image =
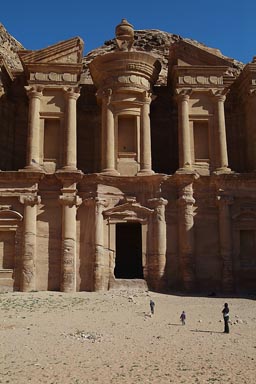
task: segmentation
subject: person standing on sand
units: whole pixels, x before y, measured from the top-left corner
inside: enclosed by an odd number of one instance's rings
[[[151,298],[150,303],[150,309],[152,316],[154,313],[155,304],[153,300]]]
[[[222,311],[224,322],[224,333],[229,333],[229,310],[228,303],[226,303],[225,302],[224,307]]]
[[[180,314],[180,318],[182,325],[185,325],[186,316],[185,311],[182,311],[181,316]]]

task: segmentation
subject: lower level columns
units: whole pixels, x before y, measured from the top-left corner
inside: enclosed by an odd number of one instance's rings
[[[180,196],[178,201],[179,205],[179,251],[181,263],[181,271],[184,289],[188,291],[191,291],[195,289],[195,271],[194,248],[194,205],[195,201],[193,197],[193,188],[191,183],[181,188],[180,192]]]
[[[166,257],[166,230],[165,211],[165,207],[167,204],[167,200],[161,198],[149,199],[149,204],[151,208],[154,208],[154,211],[152,215],[149,220],[149,249],[147,253],[146,273],[147,279],[150,289],[157,290],[161,290],[165,288],[165,279]]]
[[[40,197],[35,195],[26,195],[20,196],[20,201],[24,206],[24,233],[23,246],[22,261],[21,270],[22,274],[21,279],[21,291],[26,292],[30,292],[36,290],[36,256],[37,250],[36,250],[37,222],[37,206],[40,202]]]
[[[76,218],[77,206],[82,202],[78,196],[70,196],[64,195],[60,197],[60,201],[62,205],[62,248],[61,271],[61,291],[66,292],[76,292]]]
[[[109,272],[109,267],[110,266],[106,265],[104,251],[104,245],[103,226],[104,222],[103,221],[103,211],[107,204],[106,200],[102,199],[96,198],[95,203],[95,247],[94,270],[94,277],[93,279],[94,291],[100,291],[108,289],[108,282],[105,277]]]
[[[231,224],[230,210],[230,206],[233,202],[232,197],[228,196],[221,195],[217,197],[219,209],[219,234],[220,250],[220,254],[222,261],[222,289],[224,293],[228,293],[233,292],[234,288],[233,272],[232,249]]]

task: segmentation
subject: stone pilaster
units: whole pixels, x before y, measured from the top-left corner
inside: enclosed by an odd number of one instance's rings
[[[215,103],[215,121],[216,143],[217,152],[216,165],[217,166],[216,171],[219,173],[232,171],[228,167],[228,159],[227,146],[226,133],[225,118],[224,103],[226,99],[225,90],[212,90],[213,95]]]
[[[76,123],[77,119],[76,114],[76,102],[80,95],[80,88],[67,88],[69,89],[64,89],[65,93],[66,103],[66,142],[65,155],[66,153],[65,159],[64,170],[77,170],[77,134]]]
[[[183,186],[180,190],[180,196],[178,201],[179,209],[179,250],[181,267],[181,271],[183,282],[184,287],[186,291],[191,291],[195,289],[195,271],[194,248],[194,208],[195,200],[193,197],[193,187],[192,183]]]
[[[60,202],[62,205],[62,249],[61,272],[61,291],[66,292],[76,292],[76,218],[77,206],[81,204],[81,199],[77,196],[64,194],[63,196],[60,196]]]
[[[165,207],[168,203],[166,199],[160,198],[149,199],[149,204],[151,208],[154,208],[154,213],[150,217],[149,222],[150,228],[149,251],[147,255],[146,275],[150,288],[154,290],[161,290],[165,288],[165,282],[166,252],[166,230],[165,211]]]
[[[28,131],[27,154],[27,164],[25,169],[32,170],[40,170],[40,114],[40,110],[43,86],[26,86],[25,88],[27,92],[29,99],[29,108],[28,127]]]
[[[106,267],[108,267],[108,263],[105,263],[104,256],[104,248],[103,225],[103,211],[107,204],[106,200],[97,198],[95,200],[95,249],[94,272],[94,291],[99,291],[106,290],[107,288],[105,276],[106,272]]]
[[[102,170],[101,172],[106,174],[113,175],[117,175],[119,174],[116,169],[115,140],[115,135],[114,118],[113,113],[111,107],[111,103],[112,89],[108,89],[101,93],[102,101]]]
[[[40,197],[35,195],[30,194],[20,196],[20,201],[24,206],[24,220],[23,235],[24,233],[23,244],[22,262],[21,273],[21,291],[26,292],[32,291],[36,289],[36,257],[37,251],[36,247],[37,225],[37,206],[41,201]]]
[[[150,114],[151,92],[145,91],[144,93],[143,104],[141,110],[141,119],[140,130],[141,134],[140,141],[141,145],[140,152],[140,170],[137,174],[150,174],[155,173],[152,171],[152,167],[151,144],[151,137]]]
[[[233,204],[233,197],[224,195],[218,195],[217,199],[219,210],[219,233],[220,251],[220,255],[223,263],[222,276],[222,288],[224,293],[229,293],[233,291],[234,287],[233,272],[232,249],[231,223],[230,210],[230,205]]]
[[[177,95],[179,119],[179,163],[180,169],[191,169],[192,165],[191,149],[191,145],[189,119],[189,101],[190,95],[192,91],[191,89],[178,89],[176,91]]]

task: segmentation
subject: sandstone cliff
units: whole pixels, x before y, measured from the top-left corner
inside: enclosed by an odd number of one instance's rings
[[[21,70],[22,66],[18,56],[16,52],[24,48],[21,43],[20,43],[13,37],[8,33],[4,26],[0,23],[0,57],[2,57],[5,61],[9,68],[10,69],[14,71],[17,70]]]

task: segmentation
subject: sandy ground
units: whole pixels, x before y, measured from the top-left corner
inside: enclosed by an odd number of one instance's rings
[[[89,293],[63,294],[58,292],[26,293],[5,293],[0,295],[0,383],[22,384],[33,383],[55,384],[112,383],[190,383],[234,383],[256,384],[256,301],[252,299],[238,298],[223,298],[193,297],[159,294],[137,290],[128,291],[122,290],[103,293]],[[229,302],[231,317],[230,334],[223,334],[222,308],[225,301]],[[187,315],[186,325],[182,326],[178,318],[183,309]],[[155,313],[151,318],[148,304],[151,298],[155,301]]]

